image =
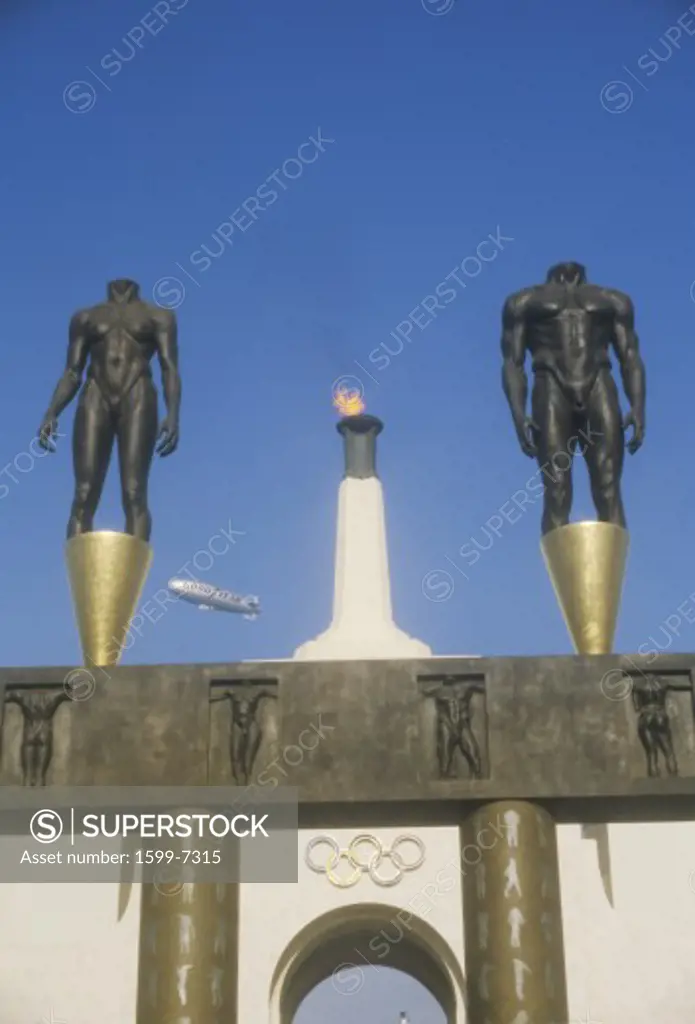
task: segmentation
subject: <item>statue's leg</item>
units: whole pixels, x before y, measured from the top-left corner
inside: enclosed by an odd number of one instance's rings
[[[68,539],[78,534],[92,531],[94,517],[101,495],[112,452],[114,437],[113,417],[100,392],[98,386],[93,380],[89,380],[83,390],[75,417],[73,435],[73,458],[75,481],[75,493],[67,533]]]
[[[242,786],[247,784],[245,769],[245,763],[246,741],[245,732],[235,724],[233,724],[230,739],[230,751],[232,766],[232,770],[235,780],[238,785]]]
[[[667,771],[670,776],[678,776],[678,769],[671,736],[667,734],[662,745],[662,749],[664,756]]]
[[[650,721],[646,721],[644,713],[639,716],[638,729],[638,735],[644,749],[647,761],[647,770],[650,777],[658,776],[658,771],[657,754],[652,736],[651,727],[651,716]]]
[[[157,397],[153,383],[147,374],[143,374],[120,403],[117,424],[117,430],[123,506],[126,519],[125,532],[149,542],[151,532],[151,518],[148,507],[147,495],[149,474],[157,436],[158,424]]]
[[[21,745],[20,758],[24,786],[31,786],[34,784],[32,780],[33,776],[32,768],[31,745],[24,740]]]
[[[247,781],[253,776],[253,771],[256,759],[261,745],[262,737],[262,731],[258,723],[254,721],[250,723],[247,741],[247,746],[245,758],[245,773]]]
[[[658,745],[662,752],[666,765],[667,771],[669,775],[678,775],[678,770],[673,745],[670,723],[667,717],[667,713],[665,713],[660,723],[657,738]]]
[[[532,399],[532,416],[539,429],[537,439],[538,459],[544,486],[544,508],[542,520],[542,535],[546,534],[552,530],[569,523],[572,500],[572,467],[573,453],[570,449],[570,440],[573,433],[574,419],[572,409],[555,377],[549,373],[537,373],[534,383]]]
[[[475,778],[480,778],[482,769],[480,749],[470,725],[464,725],[461,730],[460,743],[462,751],[470,767],[472,774]]]
[[[37,785],[45,787],[48,770],[52,759],[53,747],[51,726],[49,724],[48,729],[48,735],[43,743],[37,744],[36,749],[36,767],[35,772],[37,780]]]
[[[446,735],[442,723],[438,721],[436,727],[436,752],[440,776],[445,776],[446,756]]]
[[[587,436],[584,440],[584,454],[590,477],[592,495],[599,520],[624,527],[626,523],[620,487],[624,460],[624,431],[617,387],[610,371],[604,368],[598,376],[587,401]]]
[[[44,783],[44,779],[42,775],[42,762],[43,744],[38,741],[34,740],[28,745],[27,758],[27,769],[28,785],[32,787],[42,786]]]
[[[439,725],[438,734],[438,751],[440,766],[440,775],[444,778],[451,777],[454,756],[456,744],[456,739],[450,727],[443,723]]]

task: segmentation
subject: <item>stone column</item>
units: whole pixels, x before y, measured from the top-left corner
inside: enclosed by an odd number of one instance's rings
[[[238,1024],[237,1011],[239,884],[179,883],[168,885],[143,884],[140,928],[137,1024]]]
[[[491,803],[473,813],[461,828],[466,973],[468,981],[468,1019],[476,1024],[561,1024],[568,1019],[557,845],[554,821],[545,810],[521,800]]]

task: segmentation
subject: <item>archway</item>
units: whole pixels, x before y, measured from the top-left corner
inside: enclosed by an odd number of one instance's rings
[[[460,966],[453,951],[439,933],[423,920],[397,907],[381,904],[357,904],[333,910],[317,918],[297,934],[280,957],[271,986],[271,1024],[294,1024],[298,1009],[307,996],[320,985],[328,981],[334,990],[344,996],[357,993],[365,986],[370,975],[375,977],[389,969],[408,975],[426,989],[441,1007],[445,1024],[465,1024],[464,995],[465,986]]]

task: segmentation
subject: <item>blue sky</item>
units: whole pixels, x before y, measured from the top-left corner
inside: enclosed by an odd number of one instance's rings
[[[362,379],[369,410],[385,419],[379,462],[386,491],[394,603],[399,624],[441,653],[524,654],[571,653],[538,549],[540,506],[509,525],[471,569],[458,554],[521,486],[535,469],[518,451],[500,384],[499,313],[506,294],[543,279],[549,264],[568,258],[585,263],[593,280],[631,293],[648,374],[647,440],[642,452],[626,461],[624,487],[632,549],[616,647],[631,652],[658,632],[695,589],[692,525],[695,490],[691,446],[695,344],[692,109],[695,17],[673,2],[586,0],[579,15],[567,4],[464,0],[265,1],[171,0],[166,23],[141,1],[91,5],[36,0],[0,13],[4,286],[0,318],[4,371],[1,493],[3,664],[71,664],[80,660],[61,553],[73,486],[69,436],[52,459],[26,455],[63,365],[69,314],[101,299],[107,279],[128,275],[167,301],[177,287],[183,391],[180,450],[154,467],[151,482],[155,561],[145,594],[153,594],[223,528],[243,532],[202,578],[261,596],[266,614],[254,624],[180,605],[143,630],[125,663],[218,661],[285,656],[326,626],[330,613],[336,497],[342,459],[331,403],[331,382],[347,374]],[[511,239],[456,290],[456,296],[380,370],[370,356],[421,302],[491,234]],[[265,200],[254,221],[241,217],[223,245],[212,234],[265,185]],[[115,465],[97,525],[123,527]],[[446,600],[427,600],[422,581],[433,570],[449,571],[454,588]],[[577,465],[575,518],[593,516],[581,464]],[[693,649],[693,628],[684,619],[670,649]],[[358,1019],[343,1007],[331,1018],[341,1024]],[[220,254],[203,270],[202,245]],[[69,435],[74,407],[60,421]]]

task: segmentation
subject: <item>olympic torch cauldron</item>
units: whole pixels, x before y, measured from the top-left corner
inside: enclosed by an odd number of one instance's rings
[[[337,381],[332,390],[333,407],[342,414],[336,427],[343,439],[344,473],[338,490],[333,607],[330,625],[317,637],[304,643],[294,651],[294,659],[302,661],[348,661],[378,659],[393,660],[431,657],[429,646],[405,633],[393,621],[383,489],[378,475],[376,441],[383,428],[381,420],[364,412],[365,406],[360,388],[341,387]]]

